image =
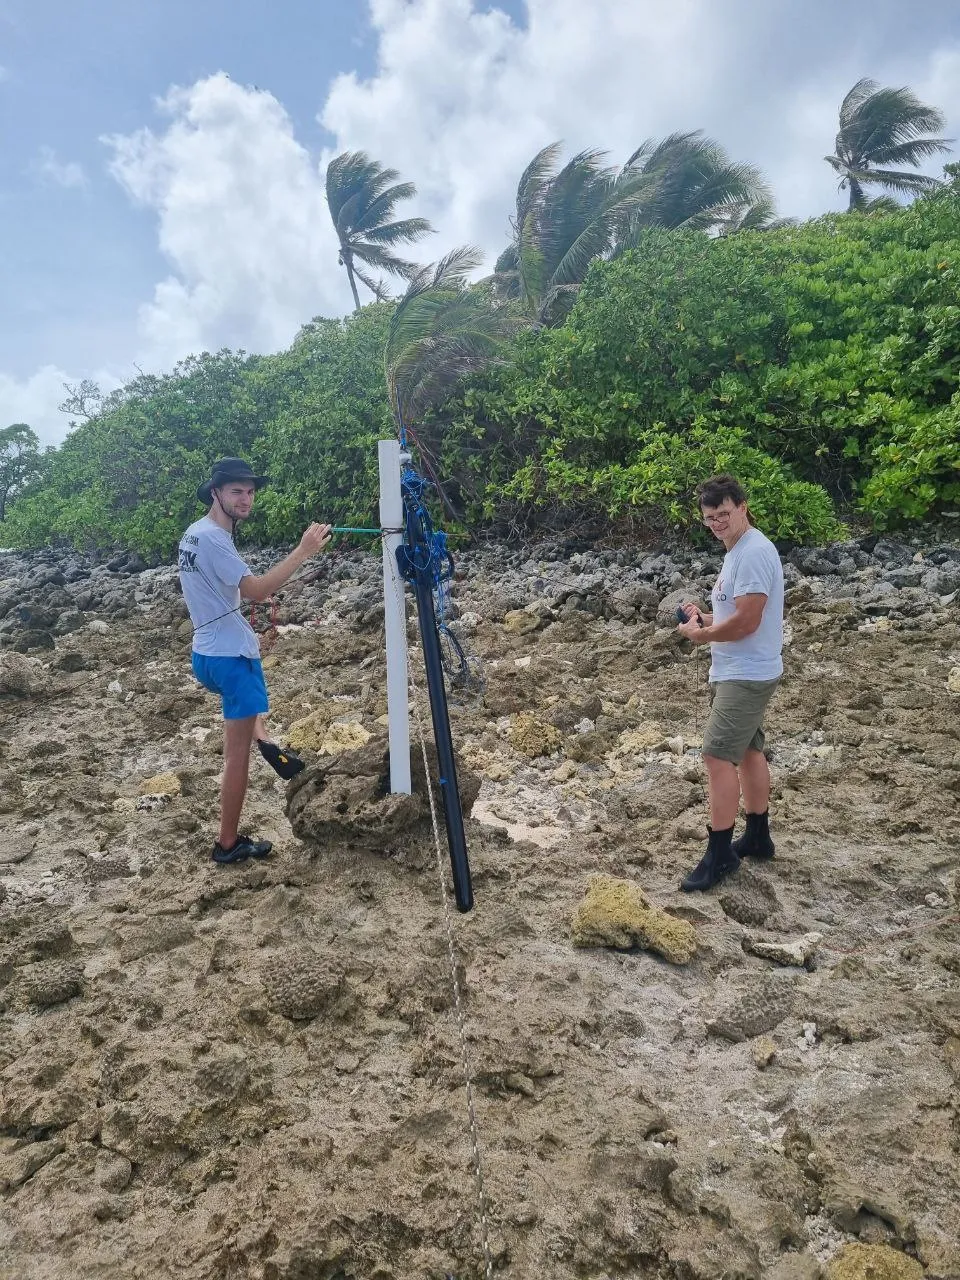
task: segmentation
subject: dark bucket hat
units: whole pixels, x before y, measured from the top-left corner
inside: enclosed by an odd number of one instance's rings
[[[219,460],[213,465],[211,478],[197,489],[197,499],[206,505],[212,504],[212,489],[233,481],[252,482],[256,490],[271,481],[268,476],[255,474],[247,462],[239,458],[227,457]]]

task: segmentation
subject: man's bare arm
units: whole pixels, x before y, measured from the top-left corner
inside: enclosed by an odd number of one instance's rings
[[[758,593],[735,597],[735,613],[723,622],[705,627],[703,632],[706,642],[719,642],[740,640],[754,633],[760,625],[764,608],[768,598],[766,594]]]
[[[679,632],[694,643],[699,644],[740,640],[754,633],[760,625],[764,608],[768,598],[766,594],[756,593],[735,597],[735,613],[723,622],[714,625],[711,618],[711,622],[701,627],[695,618],[677,628]]]
[[[313,523],[304,533],[299,544],[289,555],[262,575],[248,575],[242,578],[239,584],[241,598],[256,603],[266,601],[286,584],[298,568],[327,545],[331,535],[331,525]]]

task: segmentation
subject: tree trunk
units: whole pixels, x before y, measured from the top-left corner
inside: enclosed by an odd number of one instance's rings
[[[355,311],[359,311],[361,307],[352,264],[352,254],[347,251],[342,251],[341,255],[348,273],[348,277],[354,299],[355,307]]]
[[[866,201],[865,193],[861,184],[858,180],[851,177],[849,180],[849,200],[848,211],[854,211],[862,209]]]

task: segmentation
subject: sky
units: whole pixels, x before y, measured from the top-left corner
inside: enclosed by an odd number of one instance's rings
[[[948,116],[947,136],[960,139],[960,5],[951,0],[639,0],[281,0],[273,6],[254,0],[0,0],[0,426],[27,421],[46,445],[61,442],[70,424],[58,409],[65,387],[87,377],[109,390],[144,372],[166,372],[188,354],[225,347],[260,353],[283,349],[310,318],[348,312],[352,301],[323,196],[326,163],[342,150],[362,150],[417,184],[418,194],[399,216],[426,215],[437,231],[414,250],[426,262],[466,242],[483,249],[489,266],[506,243],[519,174],[538,149],[559,138],[568,153],[599,146],[620,164],[647,138],[702,127],[738,160],[758,164],[773,187],[780,214],[804,218],[845,206],[835,175],[821,158],[833,150],[839,102],[860,76],[911,89]]]

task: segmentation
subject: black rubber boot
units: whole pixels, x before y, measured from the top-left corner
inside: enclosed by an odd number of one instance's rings
[[[739,867],[739,860],[732,846],[733,826],[719,831],[708,827],[709,837],[707,850],[695,869],[682,881],[680,887],[684,892],[701,891],[711,888]]]
[[[775,847],[769,832],[768,811],[761,813],[746,813],[746,828],[744,834],[732,843],[732,848],[738,858],[751,857],[759,859],[770,859],[774,857]]]

